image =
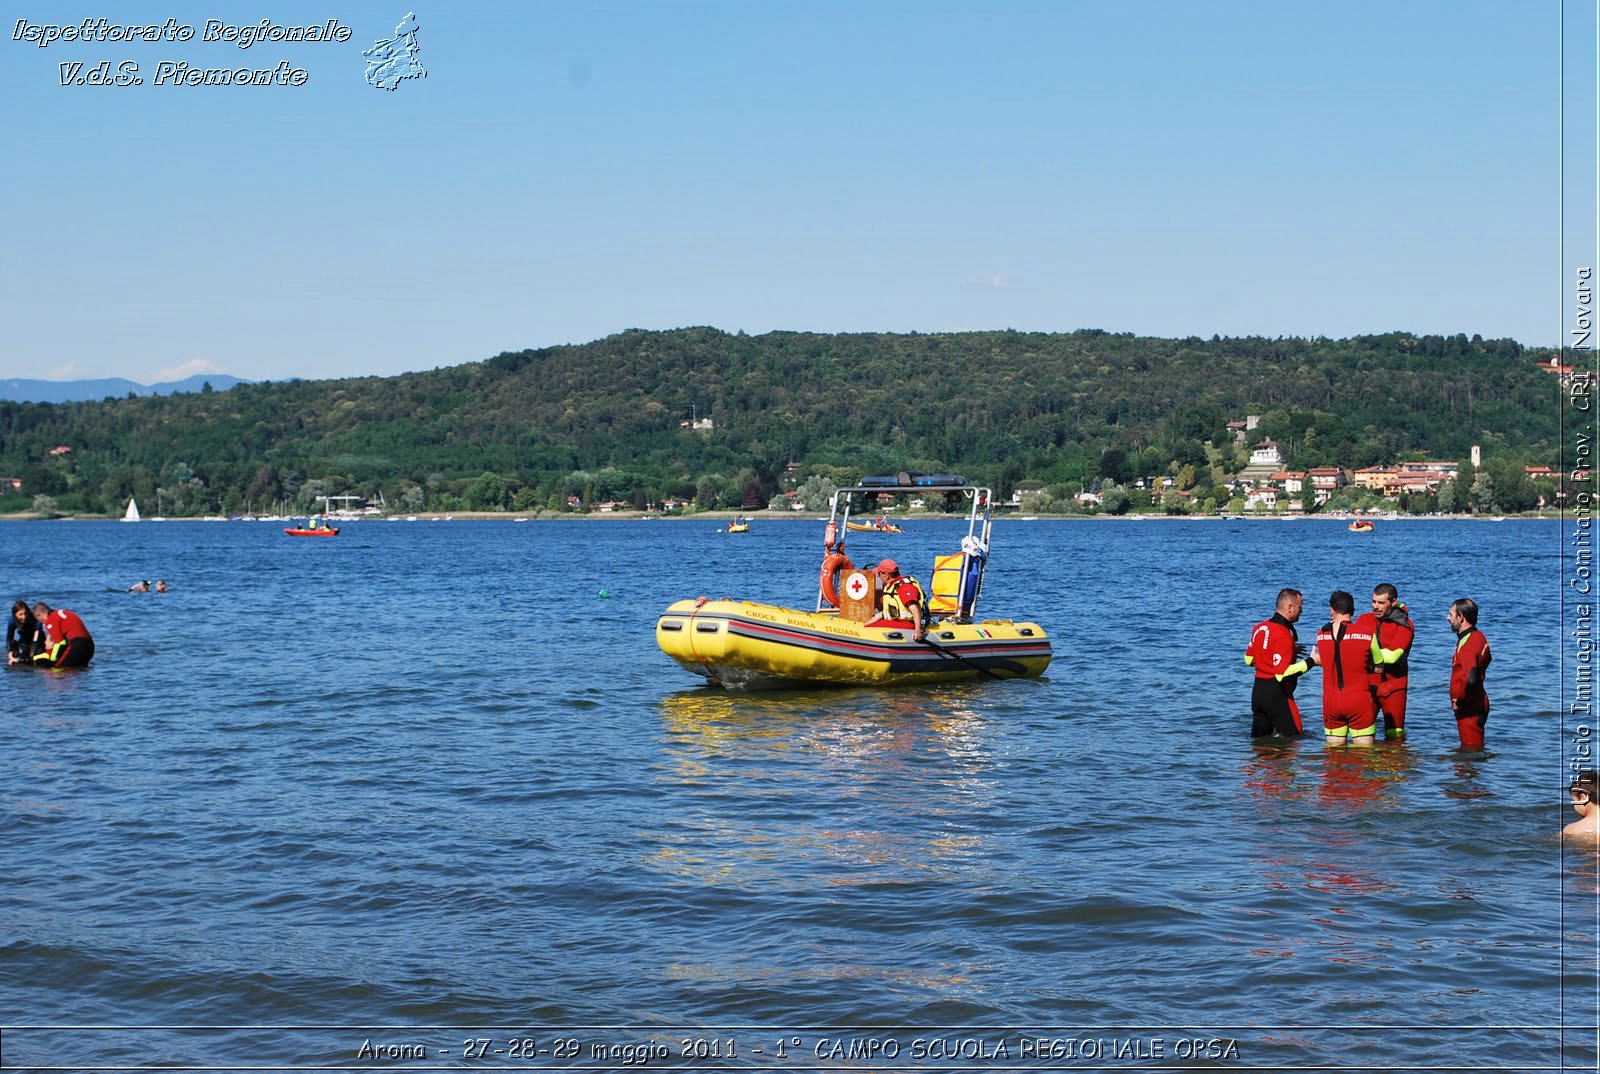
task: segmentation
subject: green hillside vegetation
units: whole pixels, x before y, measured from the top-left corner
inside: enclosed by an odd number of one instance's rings
[[[1362,467],[1406,458],[1462,459],[1475,442],[1499,465],[1554,461],[1561,386],[1534,363],[1556,356],[1504,340],[1395,334],[1346,339],[1150,338],[1105,333],[771,334],[756,336],[693,328],[670,331],[629,331],[590,343],[503,354],[489,360],[401,376],[241,385],[229,391],[66,404],[0,403],[0,474],[22,478],[23,490],[0,498],[0,510],[29,510],[43,494],[62,512],[117,514],[131,495],[171,516],[267,509],[280,500],[304,508],[322,494],[383,495],[392,509],[562,509],[568,496],[644,504],[664,498],[698,498],[701,507],[763,505],[784,487],[786,464],[802,464],[788,479],[911,470],[958,473],[992,483],[1002,496],[1023,481],[1063,499],[1094,483],[1168,473],[1202,489],[1247,461],[1224,429],[1228,419],[1263,415],[1252,441],[1269,435],[1286,447],[1290,467]],[[714,421],[710,431],[680,428],[692,413]]]

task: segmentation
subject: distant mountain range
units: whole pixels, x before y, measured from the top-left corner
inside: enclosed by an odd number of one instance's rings
[[[146,385],[122,378],[89,379],[65,381],[50,381],[34,379],[14,379],[0,380],[0,400],[55,403],[102,400],[108,397],[124,398],[130,393],[140,396],[200,392],[208,382],[215,391],[224,391],[238,384],[252,382],[224,374],[195,375],[178,381]]]

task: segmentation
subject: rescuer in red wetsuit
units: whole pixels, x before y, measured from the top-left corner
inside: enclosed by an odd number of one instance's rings
[[[1375,587],[1372,596],[1372,612],[1357,619],[1352,629],[1371,634],[1373,638],[1371,657],[1374,669],[1372,681],[1383,725],[1384,737],[1391,740],[1403,737],[1408,683],[1408,660],[1413,641],[1415,628],[1404,605],[1399,603],[1397,591],[1393,584],[1383,583]]]
[[[874,569],[880,582],[879,614],[865,625],[871,626],[908,627],[913,629],[915,639],[920,642],[926,634],[925,611],[926,597],[918,582],[914,579],[900,574],[896,560],[884,559]]]
[[[1335,591],[1330,597],[1330,621],[1319,630],[1311,662],[1321,665],[1323,672],[1323,720],[1327,745],[1370,746],[1374,740],[1377,708],[1372,686],[1371,648],[1373,639],[1372,632],[1360,629],[1353,621],[1354,599],[1349,592]]]
[[[1288,670],[1297,660],[1301,651],[1294,625],[1301,615],[1303,600],[1299,591],[1287,587],[1278,594],[1274,616],[1253,626],[1249,644],[1243,660],[1255,670],[1252,698],[1252,737],[1275,735],[1294,737],[1303,733],[1301,714],[1292,696],[1300,673],[1289,674]]]
[[[49,649],[34,656],[35,663],[53,667],[82,667],[87,665],[94,655],[94,642],[79,616],[70,610],[53,611],[47,604],[40,602],[34,605],[34,614],[49,636]]]
[[[1462,750],[1482,750],[1484,746],[1484,730],[1491,705],[1483,684],[1491,659],[1490,646],[1477,626],[1478,608],[1474,601],[1463,597],[1452,603],[1447,620],[1459,638],[1453,657],[1450,684],[1450,694]]]

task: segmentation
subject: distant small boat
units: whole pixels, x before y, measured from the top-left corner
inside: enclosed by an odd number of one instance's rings
[[[1349,532],[1366,533],[1373,532],[1375,528],[1372,522],[1358,519],[1349,524],[1348,528]]]
[[[284,531],[287,535],[301,537],[330,537],[337,536],[340,532],[339,528],[328,526],[321,518],[313,517],[305,527],[295,527],[285,528]]]
[[[749,522],[743,519],[737,518],[727,526],[726,532],[730,534],[739,533],[745,533],[749,532]]]
[[[125,522],[137,522],[142,520],[135,500],[131,497],[125,513],[121,520]]]

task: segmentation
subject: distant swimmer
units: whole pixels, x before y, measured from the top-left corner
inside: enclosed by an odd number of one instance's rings
[[[1600,839],[1600,773],[1593,769],[1579,771],[1569,789],[1572,807],[1580,818],[1564,826],[1563,837],[1583,837],[1591,840]]]
[[[31,664],[36,654],[47,650],[48,642],[43,626],[39,623],[25,600],[18,600],[13,605],[11,618],[8,622],[6,638],[7,660],[8,665],[21,664]]]
[[[1458,638],[1451,669],[1450,696],[1462,750],[1480,750],[1484,749],[1484,731],[1491,704],[1484,688],[1484,679],[1492,658],[1489,644],[1477,627],[1479,608],[1471,599],[1463,598],[1452,602],[1447,619]]]
[[[159,593],[164,593],[168,592],[167,585],[164,580],[158,580],[156,584],[155,591]]]
[[[151,583],[147,580],[135,583],[129,587],[129,592],[135,592],[140,593],[151,591]]]
[[[1323,670],[1323,719],[1326,745],[1371,746],[1375,738],[1377,703],[1373,692],[1371,658],[1372,634],[1354,619],[1354,597],[1347,591],[1334,591],[1330,597],[1330,620],[1318,632],[1314,654],[1288,668],[1289,673],[1304,672],[1313,663]]]
[[[93,639],[77,613],[65,609],[54,611],[45,603],[39,602],[32,607],[35,617],[42,623],[49,638],[49,649],[34,656],[35,666],[62,667],[86,667],[96,652]]]
[[[1373,684],[1386,740],[1403,738],[1408,684],[1408,660],[1414,637],[1415,628],[1404,604],[1399,602],[1396,586],[1382,582],[1372,592],[1372,612],[1356,620],[1354,629],[1372,634]]]
[[[1300,673],[1288,674],[1288,668],[1300,658],[1302,651],[1294,625],[1301,615],[1303,600],[1299,591],[1286,587],[1278,593],[1275,614],[1254,626],[1244,659],[1246,664],[1254,668],[1255,677],[1252,695],[1252,737],[1275,735],[1294,737],[1303,733],[1301,715],[1293,695]]]

